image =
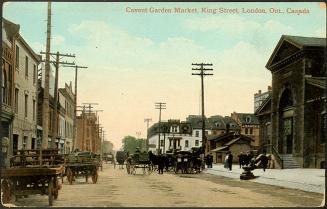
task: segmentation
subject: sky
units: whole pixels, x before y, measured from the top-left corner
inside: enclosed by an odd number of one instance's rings
[[[196,2],[192,3],[154,2],[147,3],[137,2],[52,2],[51,52],[75,54],[76,58],[63,58],[62,61],[75,61],[76,64],[89,67],[78,71],[78,105],[85,103],[99,103],[93,107],[100,111],[100,124],[104,127],[106,140],[113,142],[115,150],[120,148],[122,138],[128,135],[137,136],[137,132],[141,132],[140,137],[146,138],[146,127],[145,118],[151,118],[150,126],[159,120],[159,110],[155,109],[155,102],[166,102],[166,109],[162,111],[162,120],[177,119],[184,121],[188,115],[197,115],[201,113],[200,104],[201,94],[200,77],[192,75],[192,63],[213,63],[213,76],[204,77],[205,99],[205,113],[207,117],[215,115],[230,116],[231,112],[253,113],[254,105],[254,94],[259,90],[266,91],[271,82],[271,73],[265,67],[282,34],[289,35],[315,37],[326,37],[326,7],[324,3],[314,2],[281,2],[277,3],[241,2]],[[35,52],[45,51],[46,39],[47,2],[5,2],[3,8],[3,17],[20,25],[20,33]],[[63,88],[65,83],[74,82],[74,68],[62,68],[59,73],[59,87]],[[175,8],[196,9],[197,13],[175,13]],[[214,9],[218,11],[229,11],[229,13],[213,13]],[[306,13],[294,13],[294,11],[303,11]],[[130,12],[132,10],[147,12]],[[151,12],[156,8],[158,13]],[[263,10],[267,13],[257,13]],[[166,12],[159,11],[165,8]],[[278,9],[281,13],[276,13]]]

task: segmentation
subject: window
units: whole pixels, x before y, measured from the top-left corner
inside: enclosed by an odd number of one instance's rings
[[[188,147],[189,143],[188,144],[188,140],[185,140],[185,147]]]
[[[27,136],[24,136],[23,141],[23,149],[26,149],[27,144],[26,146],[28,138]]]
[[[19,69],[19,48],[16,44],[16,68]]]
[[[196,131],[195,134],[196,137],[199,137],[199,131]]]
[[[246,122],[249,123],[251,122],[251,117],[249,116],[246,117]]]
[[[36,76],[36,72],[37,74],[36,70],[36,66],[34,63],[33,68],[33,84],[35,84],[37,79]]]
[[[16,88],[15,91],[15,113],[18,113],[18,103],[19,105],[18,100],[19,96],[18,98],[19,93],[19,89]]]
[[[164,145],[164,140],[160,140],[160,146],[163,147]]]
[[[29,95],[25,94],[25,119],[27,117],[28,113],[28,96]]]
[[[199,146],[199,140],[195,140],[195,146]]]
[[[36,102],[34,98],[33,100],[33,121],[35,121],[36,115]]]
[[[205,131],[205,135],[208,135],[208,131]]]
[[[245,128],[245,134],[248,134],[248,128]]]
[[[28,58],[29,57],[25,56],[25,76],[27,79],[28,75]]]
[[[7,94],[7,81],[6,70],[4,69],[2,69],[2,76],[3,80],[2,85],[2,103],[6,103],[6,99],[7,95],[6,92]],[[3,59],[3,63],[4,65],[4,61]],[[4,66],[1,67],[4,68]]]
[[[250,128],[250,134],[253,134],[253,128]]]

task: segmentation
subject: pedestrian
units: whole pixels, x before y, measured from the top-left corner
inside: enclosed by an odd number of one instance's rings
[[[228,160],[228,167],[231,172],[232,168],[233,156],[231,152],[229,152],[227,162]]]
[[[158,155],[158,159],[157,157],[158,163],[158,174],[163,174],[163,170],[165,165],[164,162],[164,160],[162,155]]]
[[[264,153],[261,157],[261,162],[263,169],[264,173],[266,168],[267,168],[268,162],[268,156],[267,158],[266,153]]]
[[[210,165],[209,161],[210,163],[210,156],[208,153],[205,157],[205,162],[207,166],[208,169],[210,167],[209,163]]]
[[[242,151],[238,156],[239,160],[239,163],[240,169],[244,163],[244,155]]]
[[[224,168],[226,168],[227,170],[228,166],[228,160],[229,150],[226,154],[224,161]]]
[[[210,168],[212,168],[213,158],[213,156],[211,152],[209,155],[209,164]]]

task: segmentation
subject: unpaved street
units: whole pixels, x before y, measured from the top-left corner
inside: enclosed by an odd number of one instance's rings
[[[136,175],[128,175],[125,169],[114,169],[113,165],[105,164],[103,171],[99,171],[99,179],[97,184],[93,184],[90,178],[87,184],[84,178],[79,179],[73,185],[69,185],[65,177],[63,186],[59,193],[59,198],[54,203],[54,207],[66,206],[83,207],[91,206],[98,207],[143,207],[141,206],[160,207],[237,207],[282,206],[305,207],[320,206],[323,196],[322,194],[306,192],[261,184],[205,174],[193,175],[178,175],[171,173],[165,173],[159,176],[155,171],[150,175],[143,175],[140,169]],[[22,206],[40,206],[44,207],[48,206],[48,201],[46,196],[34,195],[27,198],[20,199],[13,205]]]

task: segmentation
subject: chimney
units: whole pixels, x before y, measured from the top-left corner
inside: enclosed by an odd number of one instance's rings
[[[261,94],[261,90],[259,90],[258,92],[259,96]]]

